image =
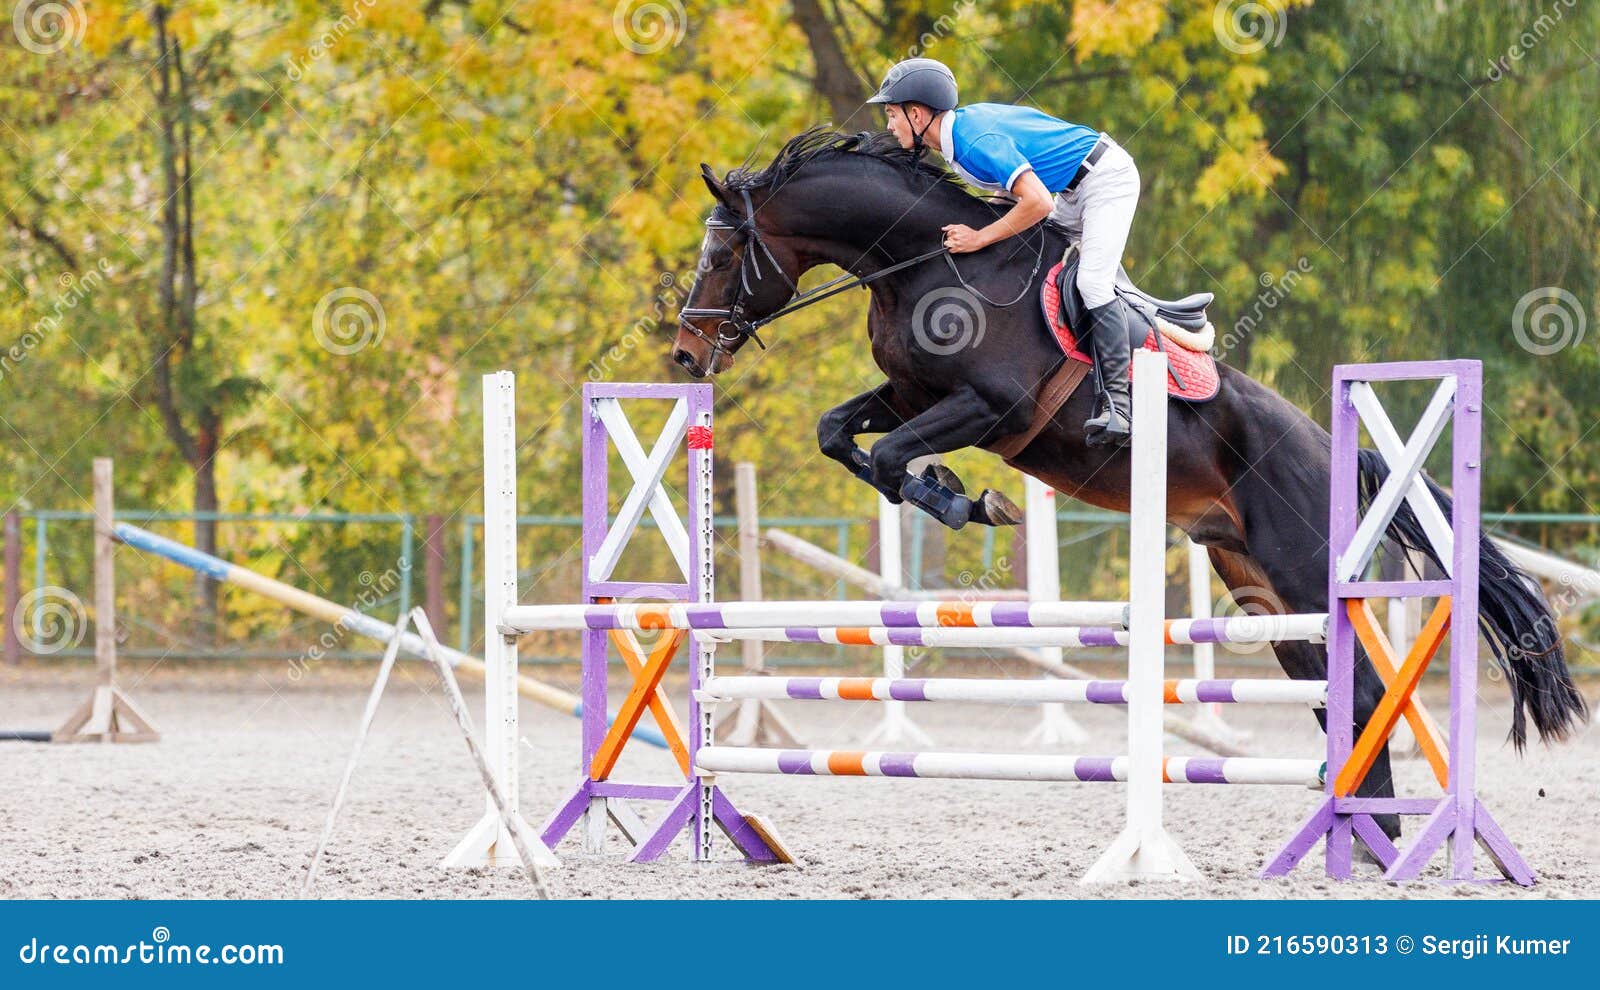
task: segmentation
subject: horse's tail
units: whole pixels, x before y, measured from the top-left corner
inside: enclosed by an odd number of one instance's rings
[[[1479,532],[1480,587],[1479,592],[1479,626],[1509,684],[1513,708],[1511,739],[1520,752],[1526,741],[1526,715],[1531,715],[1542,741],[1566,738],[1578,725],[1587,724],[1587,704],[1575,686],[1566,665],[1563,642],[1553,613],[1537,581],[1515,566],[1485,533]],[[1439,558],[1409,504],[1402,502],[1387,530],[1388,536],[1409,550],[1417,551],[1442,568]],[[1376,451],[1362,449],[1359,454],[1359,501],[1365,510],[1389,474],[1388,465]],[[1451,497],[1424,475],[1426,486],[1448,517],[1451,511]]]

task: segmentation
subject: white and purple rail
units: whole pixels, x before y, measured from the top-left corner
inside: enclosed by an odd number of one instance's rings
[[[516,634],[539,630],[657,630],[661,629],[722,630],[816,626],[820,621],[841,626],[904,628],[951,628],[1018,629],[1091,625],[1125,625],[1127,603],[1107,602],[934,602],[890,601],[886,602],[819,600],[815,601],[645,604],[526,605],[506,607],[499,625],[503,633]]]
[[[768,700],[955,702],[998,704],[1083,704],[1124,705],[1128,703],[1128,682],[1124,680],[796,677],[748,676],[719,676],[709,679],[701,689],[707,701]],[[1326,682],[1267,679],[1176,679],[1163,682],[1162,699],[1165,704],[1300,704],[1320,706],[1326,701]]]
[[[732,627],[706,630],[708,637],[720,641],[756,640],[774,642],[923,647],[1057,647],[1082,648],[1128,646],[1129,630],[1115,626],[1040,625],[1025,627],[1006,627],[997,625],[980,627],[940,626],[844,626]],[[1167,620],[1164,627],[1167,646],[1203,643],[1258,644],[1286,641],[1323,642],[1327,621],[1326,614],[1287,615]],[[814,616],[822,614],[820,602]]]
[[[1126,756],[1028,755],[1007,754],[902,752],[836,750],[788,750],[714,746],[701,748],[696,762],[705,772],[774,774],[802,776],[841,776],[1063,782],[1127,782],[1131,763]],[[1161,765],[1163,783],[1214,784],[1254,784],[1317,787],[1323,783],[1325,763],[1315,759],[1162,757]]]

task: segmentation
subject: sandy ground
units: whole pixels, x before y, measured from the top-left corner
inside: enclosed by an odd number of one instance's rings
[[[557,896],[577,898],[1235,898],[1600,897],[1600,733],[1518,758],[1505,744],[1506,700],[1491,683],[1484,702],[1479,794],[1540,875],[1539,887],[1330,882],[1310,860],[1286,880],[1260,882],[1254,873],[1317,802],[1316,793],[1299,787],[1167,787],[1167,825],[1206,878],[1192,885],[1121,884],[1084,888],[1076,880],[1121,827],[1123,792],[1119,785],[726,776],[724,785],[744,810],[764,814],[802,861],[796,866],[754,868],[735,862],[690,864],[682,841],[670,860],[647,867],[581,857],[573,838],[561,847],[565,867],[552,877]],[[165,735],[156,744],[57,746],[0,742],[0,896],[10,898],[295,898],[350,746],[374,665],[346,664],[292,684],[276,664],[230,667],[168,664],[147,675],[128,669],[124,682]],[[317,896],[344,898],[513,898],[529,896],[527,883],[514,870],[444,870],[436,864],[483,811],[482,789],[443,700],[425,667],[402,663],[385,699],[317,888]],[[524,703],[523,808],[535,826],[578,777],[577,721]],[[92,677],[89,667],[0,670],[0,728],[51,727],[78,703]],[[993,706],[923,705],[912,713],[945,749],[1017,751],[1037,711]],[[1258,707],[1229,713],[1262,755],[1319,756],[1313,720],[1304,710]],[[787,709],[816,746],[846,746],[863,738],[879,714],[875,706],[794,703]],[[1120,709],[1083,707],[1073,710],[1096,739],[1083,753],[1122,752]],[[671,782],[673,765],[662,751],[634,746],[625,755],[617,780]],[[1433,794],[1424,763],[1409,759],[1397,770],[1405,791]],[[469,680],[462,687],[475,702],[482,688]],[[547,674],[571,686],[573,674]]]

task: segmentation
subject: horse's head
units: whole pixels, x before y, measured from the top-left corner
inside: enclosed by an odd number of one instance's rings
[[[706,232],[697,264],[695,281],[680,313],[673,354],[674,361],[696,378],[725,371],[732,363],[734,354],[756,335],[760,322],[783,307],[796,294],[800,260],[784,238],[759,226],[757,212],[768,201],[766,192],[741,184],[734,188],[716,178],[708,165],[701,164],[702,176],[717,203],[706,223]]]

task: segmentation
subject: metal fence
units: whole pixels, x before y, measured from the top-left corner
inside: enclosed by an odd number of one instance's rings
[[[117,517],[190,544],[196,521],[216,522],[218,556],[386,619],[420,602],[465,653],[482,646],[479,546],[482,516],[441,517],[404,513],[197,513],[121,511]],[[198,614],[194,575],[126,547],[117,553],[119,650],[129,658],[291,659],[318,637],[324,626],[235,588],[220,587],[222,627]],[[51,656],[90,657],[89,616],[92,515],[75,509],[10,512],[3,533],[7,657],[25,654],[50,636],[52,617],[75,608],[82,610],[79,642],[52,643]],[[907,516],[905,576],[910,587],[1015,587],[1023,585],[1020,541],[1010,532],[984,528],[953,535],[919,514]],[[1126,517],[1118,513],[1074,509],[1060,513],[1062,586],[1083,597],[1116,597],[1123,579]],[[518,560],[539,561],[520,575],[526,602],[569,602],[577,594],[581,523],[577,516],[530,515],[520,518]],[[1600,515],[1538,513],[1485,515],[1484,522],[1495,534],[1592,568],[1600,554]],[[786,529],[848,560],[875,568],[876,524],[857,518],[796,516],[764,518],[761,525]],[[770,599],[847,598],[846,586],[773,551],[762,558],[764,591]],[[735,518],[717,517],[719,596],[737,597],[738,566]],[[669,579],[673,564],[664,544],[643,542],[624,559],[630,573]],[[842,648],[792,645],[773,649],[772,664],[845,664]],[[576,643],[553,637],[526,644],[525,663],[568,663],[576,657]],[[1551,587],[1553,601],[1561,613],[1593,608],[1600,589]],[[1571,642],[1574,666],[1592,673],[1595,656],[1580,613]],[[318,651],[327,658],[370,659],[377,652],[353,648]]]

